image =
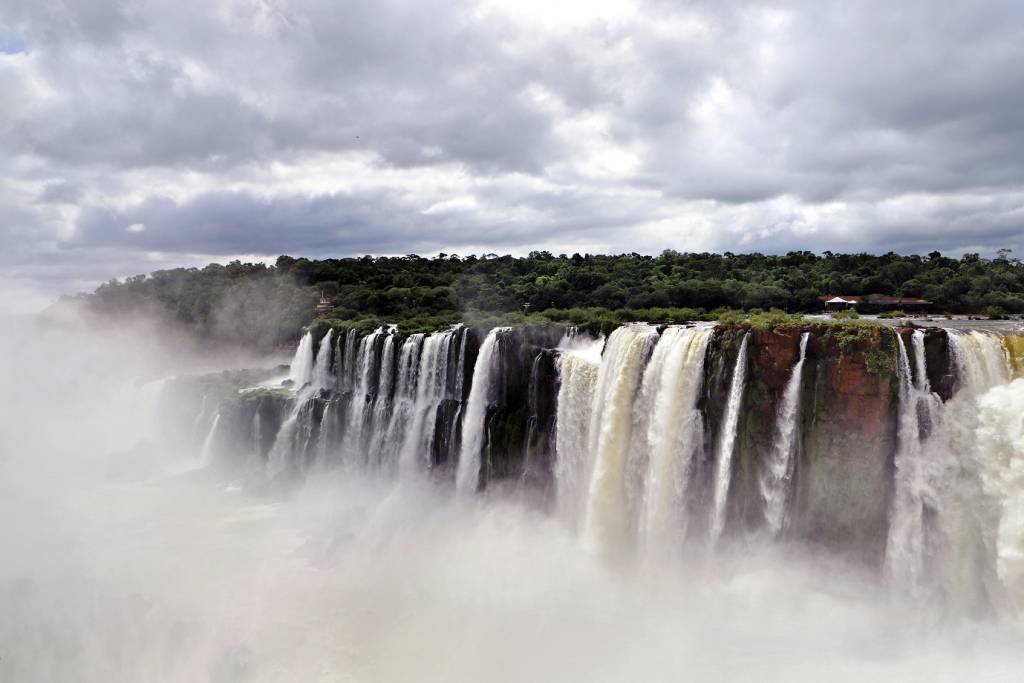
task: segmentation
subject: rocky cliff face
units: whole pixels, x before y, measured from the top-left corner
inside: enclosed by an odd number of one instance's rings
[[[894,457],[896,448],[897,410],[896,347],[894,334],[889,329],[877,327],[844,332],[829,331],[813,335],[809,346],[810,382],[805,388],[801,451],[797,471],[797,495],[792,532],[799,537],[856,553],[871,562],[879,562],[884,553]]]
[[[760,485],[761,472],[773,446],[783,394],[798,359],[801,333],[810,333],[801,384],[801,409],[795,437],[794,495],[791,518],[785,532],[788,536],[850,551],[873,563],[878,562],[884,549],[896,438],[897,381],[895,373],[896,347],[894,334],[886,328],[853,326],[847,328],[819,325],[754,331],[742,326],[717,330],[708,352],[703,409],[707,422],[706,460],[711,458],[720,433],[726,393],[742,335],[749,333],[747,380],[738,429],[728,505],[727,529],[749,533],[764,528],[765,504]],[[709,463],[705,462],[702,488],[707,488]]]

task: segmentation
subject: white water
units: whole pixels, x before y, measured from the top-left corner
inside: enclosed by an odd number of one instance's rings
[[[764,506],[765,522],[769,534],[776,537],[785,529],[787,504],[791,499],[791,488],[793,482],[797,431],[801,410],[800,404],[802,375],[810,333],[801,334],[799,346],[799,355],[785,387],[777,415],[772,449],[760,473],[760,483]]]
[[[890,525],[886,551],[886,570],[896,589],[907,594],[913,600],[921,599],[923,590],[925,555],[925,505],[935,498],[926,481],[924,455],[920,433],[919,406],[921,399],[920,379],[916,385],[911,377],[911,367],[906,347],[901,337],[897,335],[898,348],[897,373],[899,383],[898,446],[895,458],[895,491],[890,517]],[[917,367],[923,367],[923,360]]]
[[[404,474],[410,475],[429,466],[430,446],[434,438],[437,410],[442,400],[448,396],[448,387],[447,380],[449,365],[449,352],[456,330],[430,334],[423,340],[419,366],[416,376],[417,380],[415,399],[411,407],[412,419],[405,436],[401,454],[401,469]]]
[[[318,352],[316,357],[312,374],[313,389],[331,389],[334,385],[331,364],[332,364],[333,346],[333,329],[329,329],[321,340]]]
[[[203,442],[200,453],[200,462],[207,464],[211,463],[212,448],[221,416],[221,413],[218,412],[213,419],[209,430]]]
[[[979,409],[979,398],[988,391],[1009,381],[1009,368],[999,336],[981,332],[949,333],[949,347],[960,385],[955,395],[944,404],[931,392],[927,377],[923,332],[915,331],[912,337],[914,378],[906,346],[899,340],[898,377],[900,384],[896,468],[885,567],[892,592],[901,599],[923,604],[942,605],[946,609],[962,613],[978,613],[1000,608],[1001,592],[995,573],[996,540],[992,531],[997,524],[996,502],[982,487],[984,464],[989,455],[976,434],[980,420],[987,419],[988,411]]]
[[[374,354],[376,342],[385,332],[383,328],[379,328],[359,340],[355,357],[352,394],[348,407],[342,453],[342,462],[349,466],[363,466],[367,458],[367,418],[372,409],[373,399],[377,378],[374,373]]]
[[[499,335],[506,333],[511,328],[499,327],[491,330],[481,344],[474,368],[470,391],[463,420],[461,445],[456,477],[456,490],[461,496],[475,492],[479,485],[482,451],[485,443],[486,415],[488,406],[492,403],[495,389],[494,380],[494,373],[497,369],[498,357],[496,353]]]
[[[725,525],[726,505],[731,482],[733,454],[736,439],[746,375],[749,332],[743,337],[732,374],[729,395],[716,454],[712,513],[709,527],[711,542],[715,543],[720,537]]]
[[[290,365],[289,379],[292,381],[294,390],[299,390],[306,384],[312,380],[314,359],[313,354],[313,340],[311,332],[306,332],[301,339]]]
[[[394,397],[387,427],[381,431],[376,449],[381,461],[397,467],[398,462],[390,462],[391,456],[399,454],[403,443],[408,436],[407,426],[414,409],[417,385],[417,377],[425,334],[419,333],[408,336],[400,347],[396,375]]]
[[[1024,379],[1018,379],[1007,385],[994,388],[980,398],[980,422],[976,432],[983,457],[981,473],[984,491],[995,503],[998,519],[995,536],[996,570],[1002,585],[1011,587],[1009,594],[1012,610],[1024,610]]]
[[[561,518],[577,530],[585,514],[590,468],[589,431],[601,360],[601,354],[605,341],[603,337],[595,340],[563,340],[557,362],[560,384],[557,402],[555,479],[557,500]]]
[[[698,410],[697,402],[703,382],[704,359],[713,329],[710,325],[695,328],[669,327],[662,334],[646,367],[634,410],[635,438],[631,455],[633,480],[629,490],[638,492],[638,538],[644,555],[670,555],[680,550],[687,528],[686,499],[694,463],[703,450],[703,419]]]
[[[639,386],[644,366],[658,337],[656,329],[647,325],[634,324],[618,328],[608,338],[600,366],[588,430],[588,448],[593,464],[589,469],[589,481],[583,531],[584,542],[594,551],[614,555],[628,542],[630,527],[627,505],[627,481],[626,466],[633,425],[633,399]]]
[[[611,566],[590,554],[563,525],[516,499],[494,494],[453,504],[449,486],[393,485],[349,472],[335,478],[320,474],[288,498],[231,493],[209,472],[180,473],[162,465],[167,457],[192,461],[196,452],[161,453],[152,433],[137,432],[131,397],[111,388],[144,372],[138,339],[69,339],[69,334],[28,334],[13,324],[0,340],[2,372],[11,396],[0,418],[0,680],[21,682],[258,683],[301,681],[593,681],[671,681],[786,682],[1016,683],[1024,666],[1020,617],[943,620],[888,602],[873,575],[799,547],[725,549],[711,564],[670,557],[640,566]],[[999,570],[1013,603],[1020,590],[1024,382],[983,392],[970,438],[986,458],[984,494],[997,502]],[[131,452],[132,472],[111,468],[140,437],[150,445]],[[963,463],[978,462],[976,450]]]

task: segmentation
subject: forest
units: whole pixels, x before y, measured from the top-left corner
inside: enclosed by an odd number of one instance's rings
[[[930,314],[969,314],[993,317],[1024,313],[1024,264],[1004,248],[993,259],[970,253],[956,259],[934,252],[924,256],[791,252],[783,255],[664,252],[657,256],[633,253],[616,255],[530,253],[527,257],[441,254],[428,259],[417,255],[314,259],[280,256],[274,265],[233,262],[196,268],[169,269],[108,282],[76,299],[102,315],[149,313],[180,324],[203,336],[269,346],[291,342],[302,327],[318,321],[340,327],[355,326],[364,329],[391,322],[405,332],[435,330],[456,322],[563,322],[605,328],[631,320],[719,319],[740,311],[821,312],[820,296],[881,294],[924,298],[931,301]],[[316,310],[322,293],[330,303],[329,310]]]

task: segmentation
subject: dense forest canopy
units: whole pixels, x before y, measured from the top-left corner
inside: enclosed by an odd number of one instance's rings
[[[1024,312],[1024,265],[1006,249],[991,260],[972,253],[955,260],[936,252],[923,256],[791,252],[784,255],[685,253],[666,251],[659,255],[558,255],[535,251],[524,257],[487,255],[461,257],[457,255],[346,258],[317,260],[280,256],[274,266],[238,262],[160,271],[105,283],[92,294],[81,297],[99,312],[114,314],[147,310],[194,328],[198,333],[221,338],[247,339],[261,345],[287,342],[318,316],[316,306],[322,291],[334,308],[322,316],[333,324],[367,327],[390,321],[407,330],[435,329],[454,322],[492,317],[514,317],[593,324],[617,323],[629,319],[680,319],[705,316],[724,309],[780,309],[792,313],[821,311],[821,294],[861,295],[884,294],[930,299],[934,313],[1016,314]]]

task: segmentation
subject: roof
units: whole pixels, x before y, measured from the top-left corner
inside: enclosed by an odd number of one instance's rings
[[[874,305],[929,305],[933,302],[920,298],[892,296],[878,294],[862,295],[830,295],[819,296],[818,300],[827,303],[866,303]]]

